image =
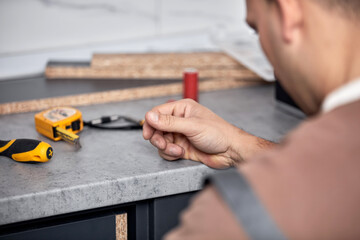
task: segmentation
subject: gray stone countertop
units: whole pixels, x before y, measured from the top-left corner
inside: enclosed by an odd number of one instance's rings
[[[80,135],[82,147],[78,152],[69,144],[62,141],[58,142],[53,142],[40,135],[35,131],[34,122],[34,113],[19,114],[0,116],[0,139],[5,140],[17,138],[33,138],[48,142],[54,147],[54,158],[47,163],[39,164],[27,164],[16,162],[5,157],[0,157],[0,225],[84,210],[187,192],[201,189],[203,178],[214,170],[196,162],[185,160],[170,162],[164,160],[159,157],[155,148],[149,143],[143,140],[141,131],[109,131],[84,128]],[[266,85],[205,93],[200,94],[200,102],[228,121],[255,135],[271,140],[278,141],[290,130],[294,128],[302,119],[302,115],[280,106],[274,99],[274,86]],[[146,111],[157,105],[164,103],[171,98],[180,99],[180,96],[166,97],[82,107],[77,108],[83,113],[83,119],[88,120],[105,115],[120,114],[131,116],[142,120]]]

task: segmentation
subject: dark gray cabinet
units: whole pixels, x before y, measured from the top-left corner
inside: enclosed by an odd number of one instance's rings
[[[0,240],[28,240],[32,239],[41,240],[61,240],[65,239],[70,240],[75,239],[100,240],[112,240],[116,239],[116,215],[120,214],[127,213],[127,225],[128,239],[151,240],[161,239],[165,233],[177,225],[179,220],[179,215],[188,205],[190,200],[196,193],[192,192],[142,201],[97,209],[34,220],[18,223],[0,226]]]

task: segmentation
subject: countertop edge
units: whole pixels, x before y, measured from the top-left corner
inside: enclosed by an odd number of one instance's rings
[[[8,224],[63,214],[132,202],[194,191],[201,189],[204,178],[208,175],[217,171],[202,165],[194,166],[141,175],[134,177],[126,177],[81,185],[60,189],[56,189],[49,191],[0,199],[0,225]]]

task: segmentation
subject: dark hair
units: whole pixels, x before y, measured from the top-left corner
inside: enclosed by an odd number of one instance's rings
[[[356,18],[360,19],[360,0],[312,0],[326,8],[330,10],[335,11],[345,16],[352,18]],[[277,0],[266,0],[269,2],[274,2]]]
[[[331,10],[334,10],[346,15],[347,16],[351,17],[355,17],[360,18],[360,0],[314,0],[317,2],[327,8]]]

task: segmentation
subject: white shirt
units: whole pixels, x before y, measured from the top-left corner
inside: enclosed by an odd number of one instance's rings
[[[328,94],[325,99],[322,105],[322,112],[325,113],[330,111],[338,107],[360,100],[360,78],[350,82]]]

